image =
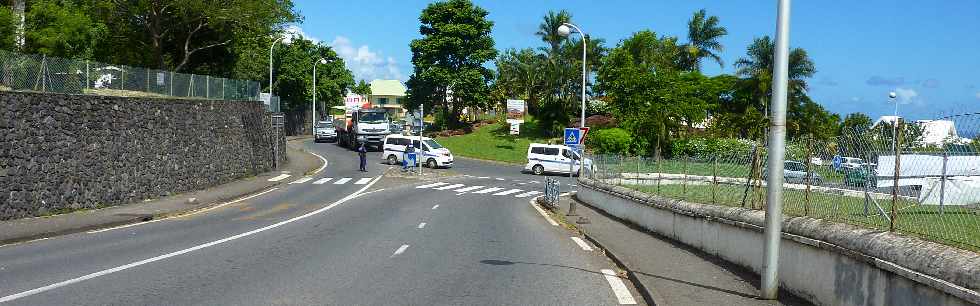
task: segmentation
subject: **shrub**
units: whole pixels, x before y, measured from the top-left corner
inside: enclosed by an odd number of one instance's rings
[[[587,147],[592,149],[596,154],[621,154],[626,153],[629,151],[632,140],[631,135],[625,130],[618,128],[611,128],[609,129],[604,129],[591,132],[586,139],[586,143]]]
[[[747,156],[751,154],[752,150],[752,142],[747,140],[726,138],[702,138],[690,138],[678,139],[672,142],[671,147],[672,156],[683,156],[701,158],[717,157],[740,156]]]

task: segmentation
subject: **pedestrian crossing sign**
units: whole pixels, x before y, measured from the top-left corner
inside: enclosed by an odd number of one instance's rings
[[[564,145],[578,145],[580,142],[581,129],[575,128],[566,128],[564,131]]]

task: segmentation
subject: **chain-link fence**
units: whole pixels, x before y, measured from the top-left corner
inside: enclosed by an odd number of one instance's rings
[[[969,116],[943,118],[939,120],[892,124],[880,123],[870,129],[846,132],[841,136],[828,140],[800,139],[788,142],[784,166],[783,213],[793,216],[807,216],[883,230],[896,231],[963,248],[980,251],[980,143],[972,141],[980,129],[980,113]],[[732,206],[764,210],[766,197],[766,147],[760,142],[748,140],[704,141],[674,148],[670,158],[605,155],[591,156],[596,167],[593,176],[597,179],[664,197],[699,203]]]
[[[254,81],[220,78],[202,75],[177,73],[170,71],[101,63],[93,61],[68,59],[39,55],[22,54],[0,50],[0,90],[7,90],[123,96],[176,97],[189,98],[231,100],[258,100],[260,88],[259,83]]]

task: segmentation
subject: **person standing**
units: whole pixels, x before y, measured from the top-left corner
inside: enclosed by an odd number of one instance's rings
[[[403,162],[403,166],[402,171],[404,172],[408,170],[410,162],[414,164],[414,158],[410,161],[410,157],[414,152],[414,147],[410,142],[406,147],[405,151],[404,151],[402,160]]]
[[[360,162],[360,171],[365,172],[367,172],[366,168],[367,158],[367,154],[366,156],[367,151],[365,146],[362,142],[361,144],[357,151],[359,156]]]

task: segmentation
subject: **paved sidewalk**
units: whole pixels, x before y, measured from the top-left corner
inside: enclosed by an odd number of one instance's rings
[[[4,221],[0,221],[0,245],[80,232],[146,221],[167,216],[205,208],[270,188],[283,182],[271,182],[267,180],[282,173],[290,173],[294,176],[300,176],[322,166],[322,161],[317,157],[301,150],[298,142],[303,139],[294,139],[289,142],[286,150],[288,161],[280,170],[271,171],[202,190],[194,191],[136,203],[100,209],[79,211],[60,215]],[[197,199],[194,203],[189,203],[191,198]]]
[[[766,301],[757,299],[758,289],[758,276],[746,270],[684,245],[625,224],[598,210],[578,202],[577,213],[591,221],[586,224],[573,224],[591,240],[599,245],[628,269],[639,283],[639,290],[646,291],[647,297],[652,299],[655,305],[721,305],[730,306],[753,305],[811,305],[807,302],[781,290],[779,301]],[[558,208],[563,217],[568,211],[568,206],[572,198],[562,197]],[[570,222],[576,222],[578,217],[564,216]]]

